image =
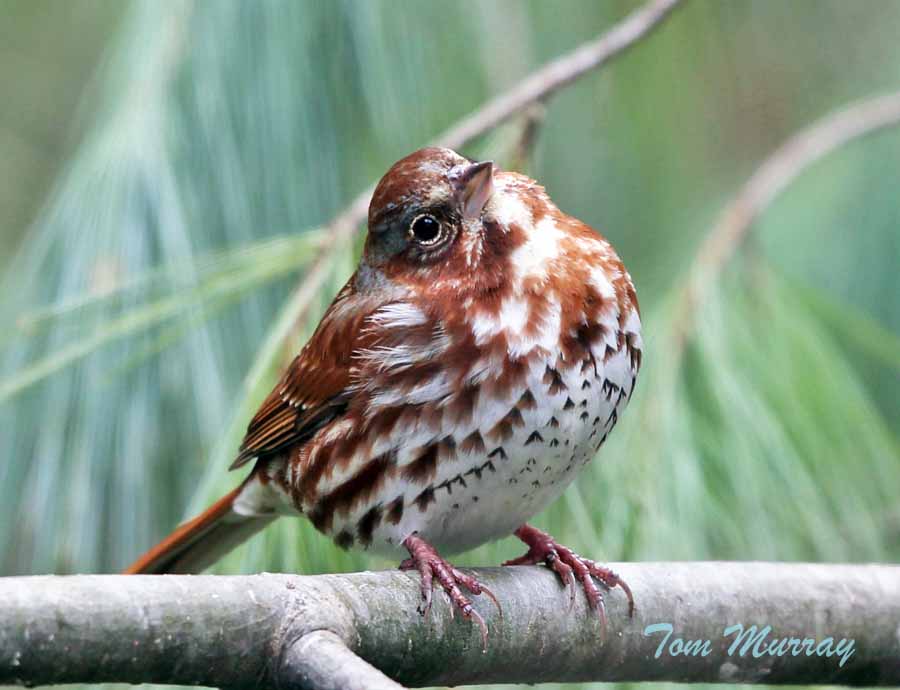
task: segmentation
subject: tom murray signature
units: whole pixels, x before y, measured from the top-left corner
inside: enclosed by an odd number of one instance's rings
[[[820,640],[814,638],[776,637],[772,636],[772,629],[769,625],[759,628],[755,625],[747,627],[740,623],[724,628],[722,638],[734,638],[727,650],[727,656],[750,656],[756,658],[766,657],[801,656],[838,657],[838,667],[843,667],[855,652],[855,639],[826,637]],[[678,636],[672,637],[673,625],[669,623],[657,623],[646,626],[643,633],[647,637],[654,634],[662,634],[653,658],[659,658],[664,654],[671,656],[709,656],[712,651],[712,641],[708,639],[686,640]]]

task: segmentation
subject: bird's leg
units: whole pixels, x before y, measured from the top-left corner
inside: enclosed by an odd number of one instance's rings
[[[608,590],[618,586],[623,590],[628,600],[629,618],[634,614],[634,600],[629,587],[615,572],[577,554],[569,548],[558,543],[548,534],[527,524],[518,528],[514,534],[529,547],[528,552],[520,557],[504,563],[503,565],[531,565],[544,563],[559,575],[564,584],[570,589],[570,606],[574,600],[576,579],[581,583],[591,607],[596,611],[605,635],[606,615],[603,595],[594,581],[595,578]]]
[[[450,598],[452,607],[458,608],[466,619],[475,619],[481,630],[483,645],[486,650],[487,638],[487,627],[483,618],[472,606],[471,602],[460,588],[460,584],[474,595],[485,594],[493,601],[502,617],[502,611],[496,598],[490,590],[478,581],[476,577],[462,573],[439,555],[434,547],[414,533],[404,540],[403,544],[410,554],[410,558],[403,561],[399,566],[401,570],[417,569],[421,576],[422,605],[418,608],[424,617],[431,609],[434,580],[438,582]]]

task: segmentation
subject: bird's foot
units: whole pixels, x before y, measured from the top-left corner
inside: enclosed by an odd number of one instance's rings
[[[494,602],[502,618],[502,610],[496,598],[488,588],[479,582],[477,578],[459,571],[439,555],[434,547],[414,533],[405,539],[403,544],[412,556],[400,564],[400,570],[409,570],[416,569],[420,573],[422,601],[418,611],[426,617],[432,606],[432,596],[436,579],[451,600],[451,618],[455,609],[459,609],[465,619],[474,620],[480,627],[484,649],[486,649],[488,632],[484,619],[473,607],[470,600],[460,589],[460,584],[474,595],[485,594]]]
[[[532,565],[544,563],[559,575],[564,585],[570,589],[570,607],[574,603],[576,578],[581,584],[591,608],[596,611],[601,623],[601,632],[605,636],[607,620],[604,597],[594,580],[598,580],[607,590],[617,587],[621,588],[627,597],[629,617],[634,617],[634,600],[629,587],[615,572],[577,554],[573,551],[555,541],[552,536],[526,524],[516,530],[514,534],[529,547],[528,552],[521,557],[505,562],[504,566],[517,565]]]

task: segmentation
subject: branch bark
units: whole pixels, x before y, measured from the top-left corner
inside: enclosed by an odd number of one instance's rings
[[[234,576],[55,576],[0,579],[0,684],[144,682],[250,688],[398,688],[397,682],[412,686],[587,681],[656,681],[900,685],[900,566],[745,563],[621,563],[615,566],[634,591],[638,609],[633,620],[627,617],[624,597],[617,589],[608,595],[609,630],[602,642],[596,616],[589,611],[580,592],[571,611],[566,594],[553,574],[539,567],[479,569],[479,577],[495,592],[505,611],[501,620],[490,602],[476,596],[476,605],[489,624],[488,649],[482,653],[479,629],[459,616],[452,620],[447,603],[438,598],[428,620],[418,615],[418,576],[397,571],[306,577],[282,575]],[[734,624],[772,626],[766,644],[776,638],[853,640],[852,656],[844,663],[836,656],[728,654],[734,636],[723,636],[724,629]],[[674,629],[670,640],[709,640],[709,655],[671,655],[667,645],[656,659],[665,632],[645,634],[647,625],[671,623]]]

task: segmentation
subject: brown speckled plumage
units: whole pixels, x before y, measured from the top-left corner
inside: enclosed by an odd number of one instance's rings
[[[303,514],[340,545],[413,556],[408,566],[433,573],[466,615],[475,615],[456,585],[478,586],[455,577],[436,550],[460,551],[515,532],[530,546],[530,561],[547,560],[565,578],[578,577],[599,611],[603,603],[587,581],[596,576],[611,585],[620,584],[614,575],[572,554],[523,524],[557,497],[603,444],[632,394],[641,360],[640,316],[632,280],[610,245],[590,227],[560,211],[536,182],[522,175],[471,162],[448,149],[420,149],[394,165],[377,186],[369,210],[369,232],[360,266],[332,303],[312,337],[253,417],[233,468],[255,461],[250,477],[230,499],[231,513],[199,524],[208,532],[224,523],[259,520],[286,513]],[[176,570],[184,553],[204,548],[200,527],[153,550],[132,571]]]

